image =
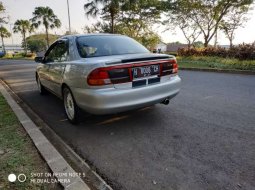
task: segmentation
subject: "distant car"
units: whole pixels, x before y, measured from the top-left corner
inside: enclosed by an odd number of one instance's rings
[[[34,61],[39,62],[36,71],[36,78],[39,91],[42,95],[48,90],[63,99],[64,107],[68,120],[72,123],[77,123],[81,116],[80,109],[93,114],[109,114],[121,112],[145,107],[159,103],[168,104],[170,99],[177,95],[180,89],[181,80],[177,74],[178,69],[175,57],[167,55],[150,53],[146,48],[134,40],[126,36],[110,34],[91,34],[87,35],[74,35],[66,36],[61,38],[51,45],[43,57],[36,57]]]
[[[5,52],[4,51],[0,51],[0,58],[1,58],[5,56]]]

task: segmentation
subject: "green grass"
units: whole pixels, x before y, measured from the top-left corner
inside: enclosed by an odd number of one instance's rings
[[[177,57],[178,63],[180,68],[208,68],[219,69],[238,70],[244,70],[255,71],[255,60],[247,60],[241,61],[237,59],[230,58],[212,57],[206,57],[198,56],[200,57],[192,56],[190,57]]]
[[[4,154],[0,154],[0,189],[10,190],[21,189],[29,189],[33,190],[42,189],[54,189],[57,184],[35,184],[30,182],[31,177],[31,173],[49,173],[49,169],[42,159],[28,136],[21,125],[19,123],[15,115],[10,108],[1,94],[0,95],[0,150],[5,152]],[[27,176],[27,180],[23,183],[18,182],[10,183],[8,180],[8,175],[12,173],[16,175],[23,173]]]

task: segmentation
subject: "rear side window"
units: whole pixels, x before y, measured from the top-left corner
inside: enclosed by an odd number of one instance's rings
[[[136,41],[131,38],[125,36],[111,35],[105,35],[100,36],[94,35],[96,36],[86,36],[78,37],[76,43],[77,41],[77,46],[80,56],[84,58],[93,57],[108,56],[115,55],[130,54],[143,53],[147,53],[149,52],[146,48]]]
[[[68,42],[65,40],[63,40],[58,41],[54,44],[52,45],[48,51],[45,56],[45,61],[46,63],[51,62],[62,62],[67,61],[68,53]]]

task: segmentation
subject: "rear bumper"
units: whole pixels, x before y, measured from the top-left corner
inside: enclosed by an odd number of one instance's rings
[[[176,75],[165,81],[160,83],[148,86],[136,88],[124,89],[109,88],[105,89],[91,89],[71,88],[75,99],[78,106],[84,110],[90,113],[99,115],[116,113],[144,107],[159,103],[163,101],[163,100],[167,98],[171,99],[179,93],[181,80],[178,75]]]

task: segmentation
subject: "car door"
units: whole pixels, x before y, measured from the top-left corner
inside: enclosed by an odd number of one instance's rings
[[[45,57],[45,61],[49,67],[48,71],[49,81],[49,86],[48,88],[57,95],[60,96],[61,96],[61,86],[63,78],[64,71],[68,60],[69,58],[69,49],[68,40],[66,39],[61,39],[56,42],[52,48]]]

